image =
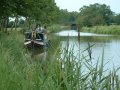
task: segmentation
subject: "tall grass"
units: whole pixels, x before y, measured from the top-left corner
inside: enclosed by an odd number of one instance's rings
[[[88,27],[84,27],[83,26],[82,31],[95,33],[106,34],[110,34],[119,35],[120,33],[120,26],[118,25],[111,25],[109,26],[98,26]]]
[[[72,28],[70,26],[58,24],[54,24],[52,25],[47,28],[49,32],[54,33],[64,30],[70,30]]]
[[[57,24],[54,24],[50,26],[49,25],[48,30],[52,33],[57,32],[61,30],[62,30],[61,26]]]
[[[119,69],[113,69],[113,71],[107,71],[109,72],[108,74],[104,74],[104,55],[102,55],[101,63],[100,63],[99,59],[95,65],[91,64],[90,60],[85,58],[87,56],[82,55],[82,59],[75,57],[73,49],[74,47],[70,49],[69,44],[69,42],[62,50],[61,48],[61,44],[59,43],[51,43],[57,46],[56,47],[55,49],[54,46],[51,46],[48,52],[48,56],[45,60],[41,62],[31,58],[30,53],[25,50],[23,46],[23,35],[19,34],[15,32],[11,35],[7,36],[6,35],[2,35],[0,39],[0,86],[0,90],[119,90],[120,86],[119,76],[116,74],[118,70]],[[88,70],[86,71],[83,72],[84,67]]]

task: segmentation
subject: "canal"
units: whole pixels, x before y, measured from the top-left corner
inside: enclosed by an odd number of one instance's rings
[[[115,67],[119,67],[120,65],[120,37],[118,36],[114,36],[110,35],[100,34],[88,33],[80,32],[80,43],[78,43],[78,33],[74,30],[64,30],[66,31],[62,31],[55,34],[56,36],[60,36],[61,38],[62,47],[60,47],[64,49],[65,46],[68,45],[70,51],[71,47],[73,51],[75,56],[78,57],[79,51],[79,46],[80,48],[80,58],[83,58],[83,56],[89,59],[88,47],[90,47],[92,63],[95,64],[97,61],[98,59],[100,62],[103,56],[105,68],[108,69],[113,68],[113,66]],[[68,41],[69,39],[69,43]]]

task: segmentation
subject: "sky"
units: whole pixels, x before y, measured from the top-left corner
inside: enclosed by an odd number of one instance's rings
[[[60,9],[67,9],[69,11],[79,11],[79,10],[82,6],[87,5],[88,7],[88,5],[96,3],[109,5],[111,10],[116,13],[120,13],[120,0],[55,0],[55,1],[57,5]]]

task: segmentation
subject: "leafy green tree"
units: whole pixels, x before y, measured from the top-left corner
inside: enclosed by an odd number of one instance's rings
[[[32,0],[32,5],[30,10],[31,12],[30,13],[30,17],[36,20],[36,21],[40,21],[42,23],[48,23],[52,22],[55,17],[55,13],[57,9],[57,7],[54,1],[55,0]]]
[[[78,12],[68,12],[67,9],[61,9],[59,12],[59,16],[58,20],[59,22],[57,23],[63,23],[61,24],[67,23],[71,23],[76,21],[76,18],[78,14]]]
[[[116,24],[120,25],[120,14],[116,15],[114,15],[113,18],[113,23]]]
[[[8,21],[9,17],[13,17],[17,18],[15,20],[15,27],[16,27],[18,22],[18,18],[21,16],[26,17],[26,21],[28,21],[29,22],[34,20],[34,21],[38,22],[38,21],[44,24],[45,23],[50,23],[54,21],[57,17],[56,11],[57,13],[58,11],[58,6],[57,8],[56,4],[54,0],[0,0],[0,20],[1,24],[0,22],[0,27],[5,27],[6,21]]]
[[[110,8],[110,7],[104,4],[100,4],[96,3],[97,4],[92,4],[88,6],[84,6],[81,8],[80,9],[79,17],[80,21],[79,19],[80,22],[78,22],[85,26],[89,26],[100,25],[108,24],[107,25],[111,23],[111,17],[113,14],[113,13]]]

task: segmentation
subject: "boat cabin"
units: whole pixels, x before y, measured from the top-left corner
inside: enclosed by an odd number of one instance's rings
[[[34,46],[33,45],[38,47],[39,46],[46,46],[47,45],[49,40],[47,38],[46,34],[42,32],[33,31],[31,32],[26,32],[25,35],[25,40],[24,45],[28,47]]]

